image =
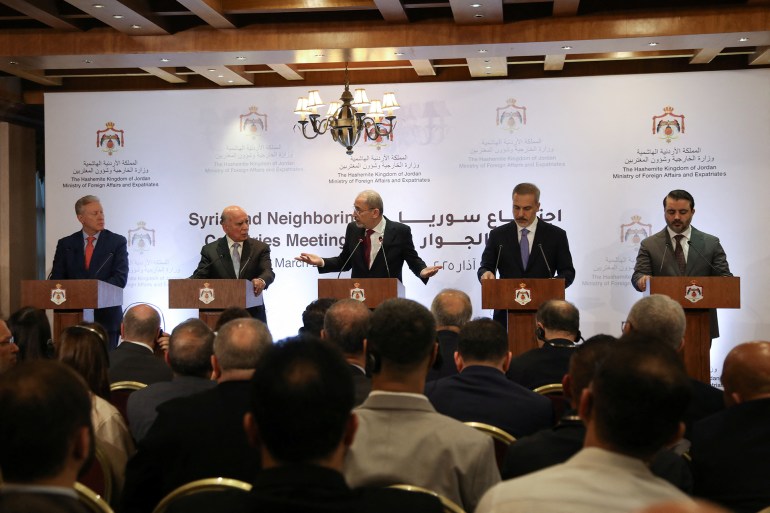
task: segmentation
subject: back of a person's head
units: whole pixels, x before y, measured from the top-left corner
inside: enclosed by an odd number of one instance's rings
[[[94,327],[83,325],[75,325],[67,328],[62,332],[56,345],[56,358],[76,371],[86,382],[91,392],[106,399],[110,397],[108,370],[109,365],[106,347],[106,337]]]
[[[569,393],[575,403],[579,401],[582,390],[588,387],[592,380],[597,367],[600,365],[611,349],[617,342],[616,338],[610,335],[600,334],[591,337],[577,347],[570,357],[569,368],[570,384],[571,384]]]
[[[171,368],[177,375],[207,377],[211,371],[211,356],[213,352],[214,333],[204,322],[196,318],[191,318],[177,325],[172,332],[169,340],[168,359]]]
[[[239,307],[229,307],[222,311],[215,324],[214,330],[212,331],[217,332],[223,325],[232,320],[240,318],[250,318],[251,315],[247,309]]]
[[[460,329],[458,343],[458,352],[466,362],[484,362],[497,363],[508,354],[508,340],[507,333],[500,323],[488,318],[479,318],[468,322]]]
[[[729,404],[733,404],[732,395],[737,394],[742,402],[758,399],[770,398],[770,341],[753,341],[737,345],[729,352],[725,359],[722,371],[721,380]]]
[[[361,302],[351,299],[344,299],[334,303],[327,311],[324,319],[323,328],[327,339],[337,345],[346,354],[357,354],[363,352],[363,342],[368,333],[371,319],[371,311]]]
[[[580,321],[579,310],[572,304],[563,300],[548,300],[541,305],[536,313],[536,320],[546,329],[557,331],[561,331],[576,335],[579,331]]]
[[[19,359],[24,360],[42,358],[54,358],[50,324],[44,310],[31,307],[23,307],[15,312],[7,319],[6,323],[14,338],[19,350]]]
[[[145,304],[138,304],[129,308],[125,313],[123,318],[124,338],[130,341],[137,341],[146,343],[150,343],[156,340],[158,336],[160,328],[160,315],[152,306]]]
[[[431,305],[431,311],[435,319],[438,326],[451,326],[460,328],[471,319],[472,313],[472,305],[469,297],[465,292],[455,289],[444,289],[436,295]]]
[[[633,305],[627,317],[631,331],[648,338],[661,340],[675,350],[679,350],[685,333],[686,325],[686,319],[684,311],[681,305],[669,297],[661,294],[654,294],[643,298]]]
[[[59,362],[39,359],[22,363],[0,376],[0,468],[5,481],[11,483],[30,483],[55,477],[62,471],[79,428],[91,426],[91,400],[82,378],[69,367]]]
[[[303,325],[298,332],[303,335],[311,335],[316,337],[320,337],[321,329],[323,328],[325,315],[328,310],[337,300],[333,298],[319,298],[308,304],[302,314]]]
[[[436,339],[435,321],[429,310],[417,302],[401,298],[394,298],[381,303],[373,312],[368,340],[368,351],[377,358],[381,359],[382,363],[390,365],[394,369],[409,371],[416,367],[428,357],[434,346]]]
[[[337,348],[326,342],[302,337],[296,337],[281,341],[267,349],[258,364],[252,379],[251,411],[258,427],[260,439],[273,458],[282,463],[314,462],[329,456],[340,443],[354,403],[354,395],[352,377],[340,352]]]
[[[595,423],[597,435],[614,450],[623,454],[643,459],[650,457],[676,436],[692,394],[690,383],[683,366],[675,351],[661,342],[655,343],[630,333],[622,337],[611,349],[596,371],[591,386],[593,401],[592,419]]]
[[[235,319],[222,326],[215,337],[213,351],[222,370],[253,370],[264,351],[272,344],[272,337],[266,325],[262,322],[252,318],[248,319]]]

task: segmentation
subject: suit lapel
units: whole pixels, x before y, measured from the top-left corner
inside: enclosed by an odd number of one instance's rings
[[[105,263],[108,250],[109,237],[104,230],[98,235],[98,237],[87,273],[90,278],[95,278],[97,272],[104,263]],[[83,262],[85,262],[85,256],[83,256]]]
[[[235,279],[235,272],[233,268],[233,263],[228,245],[227,238],[222,236],[219,243],[219,249],[223,257],[220,262],[225,272],[224,272],[223,276],[226,276],[226,278]],[[215,256],[216,259],[219,256]]]
[[[240,274],[243,275],[245,267],[251,263],[249,259],[251,253],[252,245],[252,240],[248,238],[243,242],[243,249],[241,255],[241,265]],[[236,279],[238,276],[236,274]]]
[[[705,239],[702,233],[694,228],[692,228],[690,240],[691,245],[688,251],[688,255],[686,267],[686,275],[689,276],[701,274],[694,272],[701,258],[698,254],[703,255],[705,251]]]

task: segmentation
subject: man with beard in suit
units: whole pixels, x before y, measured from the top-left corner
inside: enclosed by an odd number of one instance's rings
[[[396,222],[384,217],[384,205],[381,197],[375,190],[365,190],[357,196],[354,203],[353,220],[346,228],[345,243],[339,256],[330,258],[322,258],[315,254],[303,253],[295,259],[317,267],[320,273],[340,272],[351,270],[351,278],[396,278],[403,282],[402,268],[405,261],[413,273],[425,283],[443,267],[439,266],[428,266],[419,257],[415,249],[410,228],[406,225]]]
[[[575,279],[575,273],[566,232],[562,229],[548,223],[537,217],[540,207],[540,189],[532,183],[519,183],[513,190],[513,211],[514,221],[493,229],[490,233],[482,257],[478,274],[480,280],[495,279],[498,272],[501,279],[518,278],[551,278],[555,276],[565,279],[565,287],[569,287]],[[494,319],[507,327],[507,318],[505,310],[495,310]]]
[[[98,196],[87,195],[76,201],[75,208],[77,219],[82,224],[82,229],[58,241],[52,265],[51,280],[97,279],[122,288],[126,286],[129,268],[126,238],[122,236],[105,229],[105,218],[103,209]],[[109,350],[117,346],[121,317],[121,306],[94,310],[94,321],[105,327],[109,335]]]
[[[269,246],[263,242],[249,237],[249,216],[240,206],[229,206],[222,210],[220,222],[226,236],[204,246],[201,251],[201,259],[197,268],[191,277],[197,279],[246,279],[252,282],[255,296],[259,295],[274,281],[275,275],[272,268]],[[267,323],[264,304],[247,309],[253,317]]]
[[[646,290],[650,276],[732,276],[724,251],[717,237],[700,231],[690,225],[694,214],[694,199],[689,192],[682,190],[673,190],[663,199],[664,215],[667,226],[661,231],[645,239],[641,242],[631,282],[638,291],[642,292]],[[711,311],[711,338],[719,338],[719,331],[716,310]]]

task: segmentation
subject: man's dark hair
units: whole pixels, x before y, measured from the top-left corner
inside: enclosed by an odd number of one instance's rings
[[[15,483],[28,483],[57,476],[62,471],[78,428],[91,426],[91,401],[85,381],[73,370],[61,362],[40,359],[22,363],[0,376],[0,467],[5,481]]]
[[[591,382],[598,367],[617,343],[617,338],[613,336],[604,334],[599,334],[591,337],[581,344],[577,346],[570,358],[568,375],[570,375],[571,383],[570,395],[575,406],[579,403],[580,398],[583,389],[587,388]]]
[[[44,310],[28,306],[20,309],[13,313],[6,321],[7,327],[11,332],[19,349],[19,359],[23,360],[39,358],[53,358],[53,350],[51,330],[50,324]]]
[[[357,354],[363,352],[363,342],[368,333],[371,319],[371,311],[361,302],[351,299],[344,299],[334,303],[327,311],[324,320],[323,327],[329,340],[341,348],[344,354]]]
[[[237,307],[229,307],[222,311],[220,315],[215,324],[214,331],[218,331],[223,325],[232,320],[240,318],[250,318],[251,314],[245,308]]]
[[[480,318],[467,322],[459,331],[458,352],[465,360],[488,362],[498,361],[506,356],[508,352],[508,340],[507,333],[500,323],[488,318]]]
[[[190,318],[176,326],[171,333],[168,350],[169,364],[172,370],[177,374],[187,376],[207,377],[212,371],[211,356],[213,352],[214,333],[204,322],[196,318]]]
[[[623,336],[612,349],[597,370],[591,385],[593,397],[593,409],[591,415],[596,425],[597,435],[615,451],[641,459],[648,459],[670,441],[677,432],[692,394],[690,383],[681,361],[674,350],[662,342],[653,343],[632,333]]]
[[[536,316],[537,323],[538,321],[547,329],[559,331],[565,331],[576,335],[579,330],[580,320],[578,309],[570,303],[560,300],[548,300],[541,305],[537,311]]]
[[[417,302],[401,298],[394,298],[381,303],[373,312],[368,341],[368,351],[392,365],[403,370],[410,370],[424,360],[431,352],[436,341],[435,320],[429,310]]]
[[[666,195],[663,200],[663,205],[665,209],[666,205],[666,199],[670,198],[673,200],[685,200],[689,201],[691,210],[694,209],[694,199],[692,195],[688,192],[684,190],[673,190]]]
[[[338,349],[328,343],[313,338],[293,337],[279,342],[268,349],[259,361],[252,379],[252,392],[250,408],[258,427],[261,441],[273,457],[280,462],[287,463],[312,462],[329,456],[340,443],[354,403],[354,393],[352,377],[347,365]]]
[[[337,300],[333,298],[319,298],[308,304],[302,314],[303,327],[299,331],[300,335],[308,334],[316,337],[320,337],[320,332],[324,325],[324,318],[327,311]]]

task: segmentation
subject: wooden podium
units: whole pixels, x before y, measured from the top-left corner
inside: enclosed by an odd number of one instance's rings
[[[123,289],[119,287],[106,282],[94,279],[83,279],[79,280],[21,280],[21,304],[45,310],[53,309],[53,335],[56,339],[64,329],[83,321],[94,322],[94,309],[98,309],[117,306],[122,306],[123,296]]]
[[[720,308],[740,308],[740,277],[717,277],[713,276],[699,277],[686,276],[684,277],[651,277],[645,295],[654,294],[662,294],[668,296],[683,306],[686,316],[685,343],[682,354],[685,366],[690,376],[705,383],[710,383],[710,354],[711,340],[710,331],[711,309]]]
[[[535,331],[536,327],[535,314],[539,307],[549,299],[565,299],[565,281],[561,277],[551,279],[491,279],[481,280],[482,290],[482,308],[487,309],[507,310],[508,332],[509,349],[515,356],[538,347]]]
[[[232,307],[250,308],[263,305],[263,294],[254,295],[254,288],[251,280],[235,279],[173,279],[168,281],[169,293],[169,308],[176,309],[198,309],[200,318],[212,329],[216,326],[217,320],[224,309]]]
[[[357,299],[364,303],[368,308],[373,309],[386,300],[397,297],[404,298],[405,290],[401,281],[395,278],[341,278],[339,279],[318,279],[318,298]]]

